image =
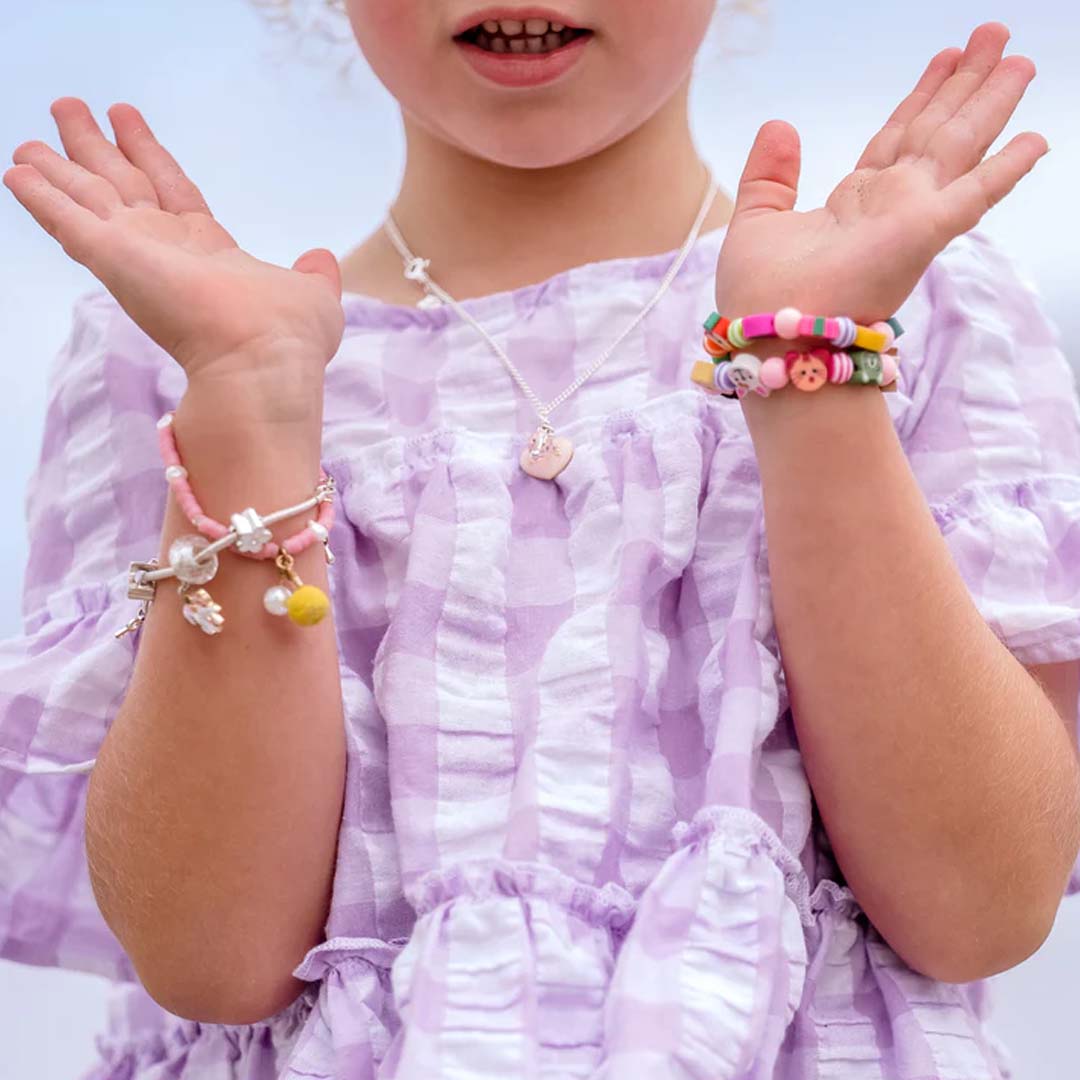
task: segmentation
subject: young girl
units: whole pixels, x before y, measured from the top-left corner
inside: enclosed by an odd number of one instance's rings
[[[78,97],[52,103],[66,158],[36,140],[19,145],[3,178],[18,202],[106,287],[82,297],[51,377],[42,455],[29,489],[23,636],[4,643],[0,821],[3,957],[104,973],[120,981],[96,1079],[489,1078],[903,1080],[1010,1076],[1007,1054],[987,1029],[987,978],[1029,957],[1048,934],[1080,846],[1075,733],[1080,626],[1080,414],[1069,368],[1038,297],[976,226],[1046,152],[1043,136],[1025,131],[987,157],[1035,71],[994,21],[934,58],[820,209],[795,211],[800,141],[786,122],[762,125],[732,199],[718,191],[689,134],[686,88],[714,1],[564,0],[558,7],[473,7],[457,0],[345,0],[358,45],[401,106],[408,150],[400,189],[382,226],[341,259],[318,247],[283,269],[243,253],[132,105],[112,105],[113,144]]]

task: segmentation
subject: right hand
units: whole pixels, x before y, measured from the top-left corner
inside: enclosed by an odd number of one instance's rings
[[[14,166],[3,174],[3,183],[70,257],[84,265],[98,278],[137,325],[184,368],[189,377],[270,368],[290,374],[317,374],[311,383],[321,388],[323,371],[339,347],[344,329],[340,269],[333,253],[324,248],[309,249],[288,269],[257,259],[240,249],[231,235],[214,218],[200,192],[156,138],[138,110],[127,103],[114,104],[108,111],[117,145],[105,138],[84,101],[64,96],[51,105],[67,159],[36,139],[21,144],[13,153]]]

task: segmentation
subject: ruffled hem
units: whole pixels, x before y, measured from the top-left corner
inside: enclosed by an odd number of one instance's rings
[[[1018,480],[976,481],[964,486],[948,499],[929,506],[932,514],[945,538],[953,558],[978,607],[999,640],[1025,665],[1061,662],[1080,658],[1080,477],[1056,472]]]
[[[137,989],[143,1007],[170,1018],[166,1030],[153,1030],[128,1000],[111,1034],[98,1042],[104,1062],[80,1080],[415,1080],[543,1076],[589,1080],[668,1080],[674,1074],[692,1080],[1003,1080],[1010,1076],[1007,1052],[984,1027],[984,983],[944,984],[909,969],[868,922],[850,888],[826,877],[811,886],[800,864],[761,817],[742,807],[713,805],[674,828],[675,850],[636,900],[614,882],[598,888],[572,879],[546,864],[484,859],[434,871],[417,880],[412,898],[421,912],[409,938],[335,937],[312,948],[292,972],[311,986],[283,1012],[253,1025],[217,1025],[171,1018]]]
[[[95,1044],[101,1060],[78,1080],[135,1080],[142,1077],[167,1080],[278,1080],[283,1062],[305,1025],[316,999],[315,987],[309,987],[289,1005],[271,1017],[253,1023],[239,1024],[206,1023],[178,1017],[161,1008],[138,983],[118,986],[110,1002],[108,1031],[96,1037]]]

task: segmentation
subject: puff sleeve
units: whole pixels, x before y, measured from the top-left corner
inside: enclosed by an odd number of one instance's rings
[[[157,555],[167,495],[157,445],[156,419],[176,404],[187,380],[181,368],[140,330],[103,289],[76,299],[70,331],[49,369],[43,438],[23,502],[30,548],[22,588],[21,632],[0,642],[0,956],[17,962],[77,969],[126,980],[137,979],[131,963],[100,914],[90,886],[84,846],[84,814],[90,767],[128,687],[140,634],[114,635],[137,611],[139,603],[127,597],[127,564]]]
[[[902,372],[910,358],[904,390],[911,402],[898,429],[912,468],[974,601],[998,638],[1026,666],[1080,660],[1080,407],[1074,373],[1062,347],[1060,333],[1047,314],[1040,293],[1009,256],[979,229],[954,239],[929,267],[900,321],[919,330],[899,340]],[[1080,860],[1065,894],[1080,892]]]

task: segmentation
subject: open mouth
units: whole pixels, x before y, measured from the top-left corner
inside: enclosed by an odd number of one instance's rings
[[[540,18],[531,18],[524,20],[504,19],[484,21],[455,36],[456,41],[473,45],[489,53],[519,56],[532,56],[548,54],[558,51],[577,39],[592,34],[590,30],[574,27]]]

